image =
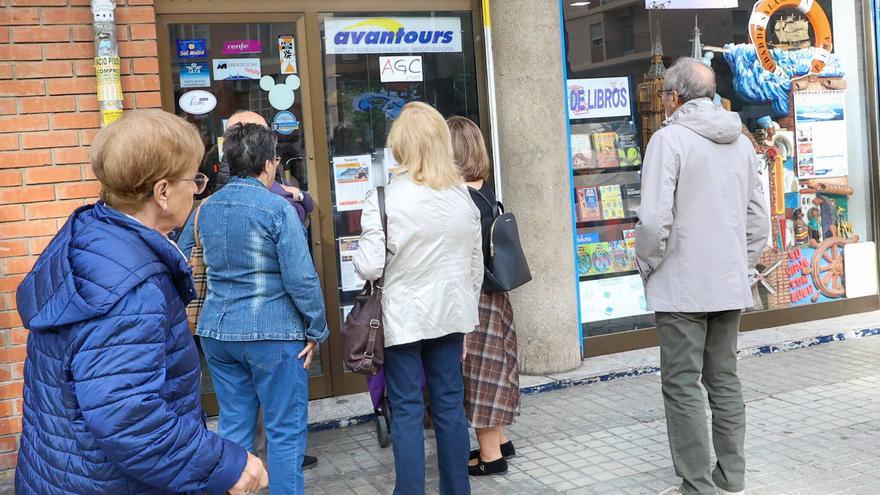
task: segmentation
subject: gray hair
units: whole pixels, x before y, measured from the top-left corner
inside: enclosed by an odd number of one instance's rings
[[[708,66],[696,59],[688,57],[683,57],[678,59],[672,67],[665,72],[663,85],[665,90],[673,90],[677,92],[682,102],[704,97],[712,99],[715,95],[716,84],[714,71]]]

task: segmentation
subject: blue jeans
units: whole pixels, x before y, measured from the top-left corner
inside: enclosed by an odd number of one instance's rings
[[[268,448],[269,489],[272,495],[300,495],[304,493],[304,480],[301,466],[307,443],[308,371],[302,368],[303,360],[296,357],[304,349],[305,341],[223,341],[202,337],[201,343],[212,378],[220,410],[218,434],[252,452],[258,407],[263,406]]]
[[[421,377],[423,367],[431,403],[431,415],[436,435],[440,479],[439,486],[441,495],[470,495],[469,475],[467,466],[470,444],[468,426],[463,405],[464,393],[461,365],[463,334],[457,333],[445,337],[385,348],[384,369],[393,418],[391,427],[396,477],[394,495],[421,495],[425,493],[424,410]]]

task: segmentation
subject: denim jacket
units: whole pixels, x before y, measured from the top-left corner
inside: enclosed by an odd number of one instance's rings
[[[197,326],[197,335],[227,341],[276,340],[299,340],[324,341],[329,333],[320,283],[310,254],[302,225],[294,208],[281,197],[270,192],[258,179],[235,177],[224,187],[202,203],[198,228],[207,271],[207,293]],[[193,213],[179,239],[179,245],[188,258],[193,246]]]

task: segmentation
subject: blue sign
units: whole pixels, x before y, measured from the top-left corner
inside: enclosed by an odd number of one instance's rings
[[[180,88],[211,87],[210,69],[210,65],[205,62],[190,62],[179,64]]]
[[[291,134],[299,128],[299,122],[294,114],[289,111],[281,111],[276,114],[273,120],[272,128],[280,134],[287,135]]]
[[[178,58],[201,58],[206,56],[206,43],[205,39],[191,39],[187,40],[177,40],[177,44]]]

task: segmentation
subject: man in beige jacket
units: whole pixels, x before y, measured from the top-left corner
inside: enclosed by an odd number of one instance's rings
[[[749,280],[767,241],[769,220],[756,165],[756,151],[742,132],[740,115],[716,107],[712,101],[716,90],[713,70],[694,59],[682,58],[666,73],[662,98],[669,119],[652,138],[646,151],[642,180],[642,199],[636,231],[637,262],[645,284],[648,308],[656,312],[656,324],[661,346],[661,377],[669,441],[676,474],[682,478],[681,486],[666,490],[665,494],[707,495],[741,493],[744,489],[745,410],[736,367],[736,347],[741,311],[754,305]],[[712,411],[712,431],[717,464],[712,468],[701,384],[707,389]]]

